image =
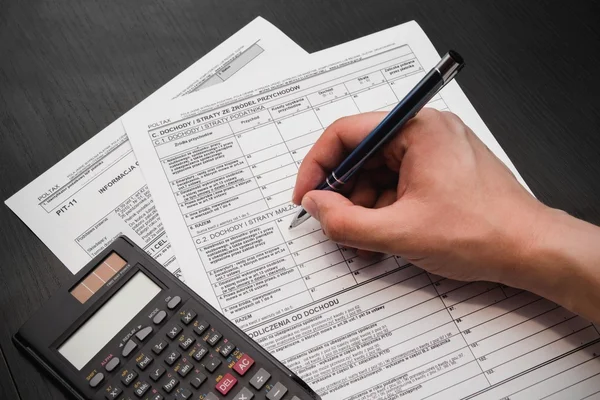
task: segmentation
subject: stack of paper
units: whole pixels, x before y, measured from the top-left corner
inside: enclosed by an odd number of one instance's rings
[[[600,398],[600,336],[594,325],[546,300],[526,292],[485,282],[457,282],[429,274],[391,255],[370,263],[327,240],[314,220],[291,232],[287,228],[296,208],[289,203],[298,166],[313,142],[338,117],[367,111],[391,109],[440,58],[429,40],[414,21],[309,56],[265,20],[257,19],[6,202],[74,273],[118,235],[125,233],[214,306],[298,374],[325,399],[565,399]],[[455,112],[518,177],[516,170],[459,87],[453,81],[428,106]]]
[[[177,276],[181,276],[181,272],[140,167],[120,119],[110,125],[23,189],[5,202],[74,274],[117,237],[125,234]],[[173,99],[231,80],[239,82],[244,79],[250,79],[265,69],[286,64],[288,60],[306,56],[306,52],[274,26],[260,17],[252,22],[172,80],[135,108],[141,108],[153,102],[163,105]]]

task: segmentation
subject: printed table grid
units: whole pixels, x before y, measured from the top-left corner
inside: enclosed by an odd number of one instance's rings
[[[381,317],[368,321],[381,334],[354,347],[331,352],[329,359],[302,366],[298,360],[312,349],[308,345],[294,353],[295,337],[277,339],[274,335],[256,339],[311,384],[322,385],[325,395],[344,389],[319,371],[323,368],[334,374],[348,365],[337,366],[332,363],[343,355],[359,359],[363,348],[376,345],[383,354],[410,354],[413,350],[403,348],[427,335],[433,335],[422,352],[431,352],[435,357],[401,372],[406,375],[426,369],[432,372],[425,378],[418,376],[410,381],[397,374],[373,383],[365,392],[393,385],[409,398],[417,393],[424,393],[426,398],[443,398],[444,393],[469,387],[470,393],[483,395],[520,376],[585,350],[600,337],[592,325],[556,306],[525,292],[486,282],[460,283],[421,272],[399,257],[385,256],[375,262],[365,262],[347,249],[330,242],[316,224],[309,232],[287,231],[288,218],[296,212],[287,208],[298,167],[313,142],[336,117],[364,111],[387,110],[398,102],[403,93],[394,89],[403,83],[420,78],[424,71],[412,52],[402,56],[402,63],[413,61],[415,68],[404,75],[391,78],[385,72],[398,65],[391,59],[350,79],[334,79],[330,85],[322,83],[311,91],[305,90],[265,103],[265,107],[236,120],[210,126],[207,130],[222,130],[222,136],[185,149],[161,154],[170,142],[156,142],[155,147],[191,236],[196,242],[213,290],[224,313],[235,321],[240,316],[252,315],[253,321],[245,322],[244,329],[257,332],[263,327],[313,306],[352,293],[389,278],[394,282],[377,290],[381,292],[398,288],[415,287],[363,311],[359,304],[378,291],[359,295],[322,314],[323,318],[357,306],[352,318],[369,318],[377,311]],[[185,174],[171,173],[169,162],[177,163],[189,154],[199,157],[211,145],[225,161],[210,166],[215,170],[209,179],[204,179],[205,169],[197,169]],[[217,249],[232,240],[251,243],[259,235],[266,237],[256,251],[244,250],[240,257],[230,261],[227,251]],[[411,356],[389,356],[370,359],[366,362],[382,371],[397,363],[411,363]],[[465,371],[460,381],[444,386],[444,390],[428,392],[429,382],[461,375]],[[340,322],[336,318],[315,324],[322,333],[335,328]],[[209,239],[211,235],[246,220],[253,223]],[[436,96],[430,104],[439,110],[450,110],[442,96]],[[238,220],[210,224],[214,218],[231,215],[232,210],[238,214]],[[202,203],[214,184],[222,196]],[[349,333],[342,330],[328,340],[336,342]],[[400,305],[414,297],[421,299],[403,309]],[[194,126],[186,137],[203,133]],[[259,217],[278,208],[282,212],[263,218]],[[292,299],[303,305],[282,307]],[[350,362],[350,368],[360,370],[361,363]],[[238,157],[228,157],[229,148],[237,151]],[[253,118],[259,121],[248,127],[243,127],[244,120],[251,125]],[[288,326],[289,330],[302,326],[299,322]],[[544,360],[550,354],[562,354],[550,360]],[[409,327],[418,333],[407,336]],[[214,204],[227,207],[211,209]],[[545,348],[557,349],[546,353]]]

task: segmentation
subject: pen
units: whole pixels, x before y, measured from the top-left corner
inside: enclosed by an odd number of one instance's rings
[[[396,106],[365,138],[315,190],[328,190],[338,192],[349,179],[356,173],[369,157],[375,153],[378,149],[390,139],[432,99],[447,83],[451,81],[464,66],[464,60],[459,54],[451,49],[441,60]],[[309,214],[301,207],[288,228],[295,228],[310,218]]]

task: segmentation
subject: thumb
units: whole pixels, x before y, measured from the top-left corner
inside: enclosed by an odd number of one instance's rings
[[[302,198],[302,206],[311,216],[319,221],[326,236],[336,243],[351,247],[378,252],[390,252],[395,239],[394,228],[398,224],[391,216],[390,206],[378,209],[371,209],[356,205],[340,194],[329,191],[310,191]]]

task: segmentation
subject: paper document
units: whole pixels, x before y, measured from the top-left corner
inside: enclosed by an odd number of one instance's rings
[[[314,219],[293,230],[287,230],[296,208],[289,203],[297,169],[308,149],[331,122],[342,116],[375,110],[389,110],[441,59],[422,30],[414,21],[310,56],[291,77],[264,77],[274,84],[257,84],[255,79],[176,99],[163,108],[134,111],[123,120],[145,175],[153,177],[148,184],[189,285],[301,377],[327,400],[440,399],[474,398],[479,399],[580,399],[598,390],[600,382],[600,335],[589,322],[533,294],[485,282],[458,282],[431,275],[397,257],[385,256],[375,262],[363,260],[328,240]],[[452,81],[428,106],[455,112],[518,177],[517,171],[456,83]]]
[[[121,234],[125,234],[172,272],[180,277],[180,271],[144,178],[121,123],[118,119],[5,202],[74,274]],[[306,52],[280,31],[262,18],[257,18],[245,27],[161,88],[142,103],[155,102],[161,103],[233,79],[250,79],[255,73],[280,65],[288,59],[305,56]]]

